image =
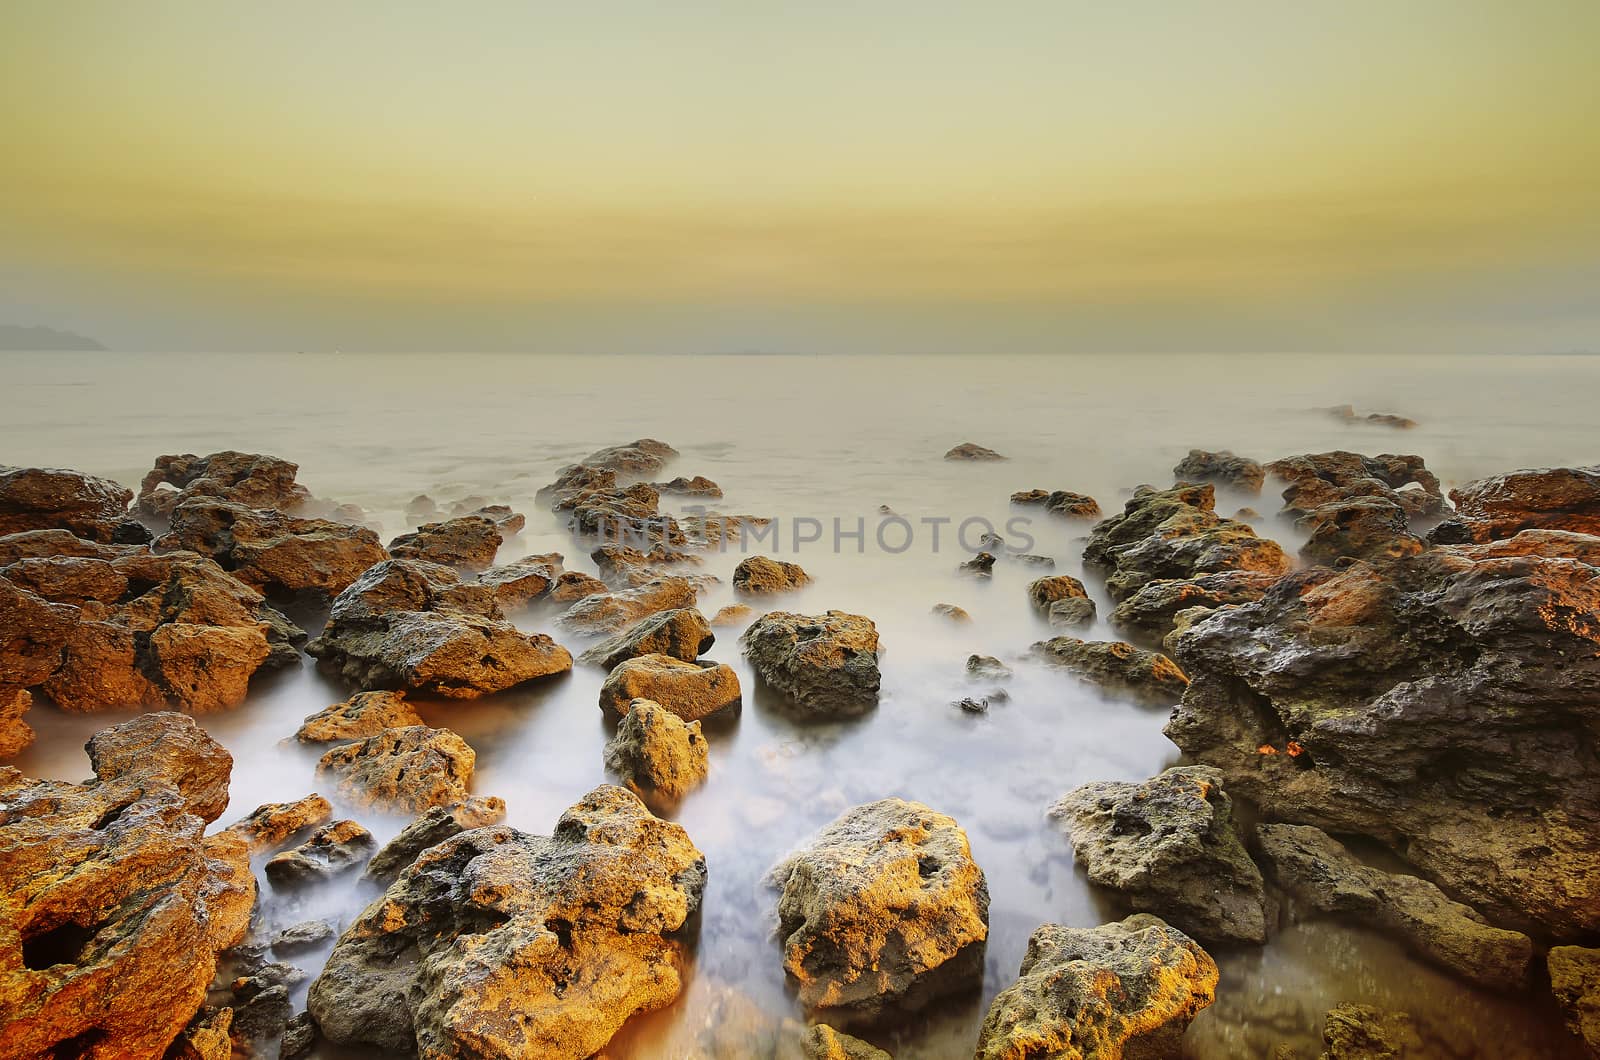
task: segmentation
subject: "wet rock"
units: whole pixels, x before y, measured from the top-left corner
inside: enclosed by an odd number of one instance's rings
[[[955,702],[956,707],[966,713],[973,714],[986,714],[989,709],[989,700],[970,697],[965,697]]]
[[[113,730],[96,735],[105,774],[83,784],[30,780],[12,768],[0,767],[0,1012],[4,1013],[3,1051],[9,1056],[160,1056],[200,1008],[215,971],[218,952],[240,941],[246,930],[256,891],[244,842],[234,834],[203,835],[218,798],[210,778],[226,774],[232,762],[224,749],[206,742],[191,718],[164,713],[134,720],[125,739]],[[141,769],[122,752],[148,738],[151,725],[166,729],[178,751],[149,758]]]
[[[681,945],[675,937],[698,908],[705,879],[705,861],[680,826],[653,817],[635,795],[615,786],[602,786],[565,812],[549,839],[498,826],[469,831],[428,849],[344,933],[310,992],[307,1005],[326,1039],[340,1045],[362,1044],[426,1056],[466,1055],[580,1060],[600,1050],[629,1016],[669,1005],[679,994]]]
[[[1580,939],[1600,928],[1600,765],[1572,734],[1600,725],[1600,569],[1564,555],[1571,543],[1557,540],[1558,555],[1500,554],[1494,546],[1440,547],[1402,560],[1300,571],[1282,580],[1258,601],[1216,611],[1176,639],[1177,654],[1192,683],[1165,731],[1192,760],[1223,769],[1230,792],[1263,808],[1270,818],[1374,838],[1500,925],[1560,939]]]
[[[1108,618],[1115,628],[1154,639],[1162,638],[1172,631],[1176,617],[1180,612],[1199,607],[1210,609],[1259,599],[1278,579],[1278,574],[1250,571],[1227,571],[1188,579],[1162,579],[1149,582],[1119,604]]]
[[[826,717],[852,716],[871,709],[877,705],[880,682],[878,663],[879,638],[873,621],[865,617],[831,609],[821,616],[774,611],[762,616],[746,630],[741,639],[744,653],[763,682],[786,697],[806,715]]]
[[[293,1013],[293,1009],[287,988],[282,985],[275,985],[263,990],[235,1009],[232,1024],[232,1035],[235,1040],[246,1043],[257,1043],[277,1039],[283,1034]]]
[[[1371,1006],[1344,1004],[1330,1010],[1324,1018],[1322,1060],[1400,1060],[1407,1057],[1422,1057],[1433,1055],[1411,1016],[1405,1013],[1380,1010]]]
[[[1064,598],[1051,603],[1046,613],[1047,623],[1054,629],[1068,629],[1079,630],[1091,626],[1096,618],[1097,610],[1093,600],[1085,596]]]
[[[1179,640],[1182,634],[1195,624],[1213,613],[1217,609],[1201,606],[1193,606],[1176,612],[1172,617],[1172,629],[1162,638],[1162,651],[1170,658],[1175,658]]]
[[[698,595],[689,581],[679,577],[663,577],[632,589],[583,597],[556,619],[557,625],[576,633],[597,634],[615,633],[653,614],[664,611],[694,607]]]
[[[291,513],[311,500],[309,491],[295,481],[298,469],[296,464],[269,455],[224,451],[200,457],[190,454],[160,456],[142,480],[135,506],[143,515],[166,518],[183,502],[194,497],[208,497],[236,503],[252,509],[274,509]]]
[[[282,955],[290,955],[315,949],[335,936],[336,932],[333,926],[325,921],[307,921],[292,926],[278,933],[273,939],[271,946],[273,952]]]
[[[1309,533],[1307,542],[1300,550],[1301,557],[1311,563],[1333,564],[1344,558],[1369,559],[1397,558],[1419,552],[1425,547],[1422,539],[1409,530],[1410,518],[1399,504],[1382,497],[1354,497],[1318,506],[1296,519],[1296,527]]]
[[[1117,892],[1134,911],[1154,913],[1201,942],[1263,943],[1267,940],[1263,877],[1246,852],[1234,822],[1231,801],[1223,789],[1220,771],[1203,767],[1174,767],[1143,783],[1095,782],[1074,789],[1051,806],[1050,817],[1063,823],[1091,882]]]
[[[1087,599],[1087,593],[1082,583],[1077,579],[1069,575],[1055,575],[1037,579],[1028,586],[1027,593],[1034,610],[1041,613],[1047,613],[1055,602],[1070,599]]]
[[[1065,490],[1047,491],[1040,488],[1012,493],[1010,500],[1013,505],[1042,507],[1047,513],[1067,518],[1097,518],[1102,512],[1094,497]]]
[[[32,702],[31,694],[24,689],[0,687],[0,760],[16,756],[31,745],[35,737],[34,731],[23,719]]]
[[[298,1013],[288,1021],[282,1036],[279,1047],[279,1060],[296,1060],[309,1055],[317,1039],[317,1029],[315,1021],[307,1012]]]
[[[1194,449],[1172,469],[1175,482],[1195,483],[1212,482],[1253,494],[1259,493],[1265,480],[1265,470],[1260,463],[1225,450],[1216,452]]]
[[[1219,517],[1215,512],[1215,491],[1210,484],[1177,486],[1164,491],[1140,486],[1122,512],[1095,525],[1083,555],[1086,567],[1107,572],[1107,590],[1118,603],[1156,579],[1189,579],[1200,575],[1236,570],[1283,574],[1293,565],[1278,543],[1258,536],[1248,525]]]
[[[474,796],[454,805],[431,807],[406,826],[370,860],[364,873],[366,877],[386,884],[394,879],[425,850],[465,831],[499,823],[506,815],[505,801],[497,797]]]
[[[723,491],[717,483],[703,476],[697,475],[691,478],[680,476],[669,481],[654,484],[659,493],[719,498],[723,497]]]
[[[141,537],[128,515],[128,506],[134,492],[113,481],[64,469],[22,468],[0,465],[0,535],[42,530],[62,530],[92,541],[100,542],[148,540],[148,536]]]
[[[1471,482],[1449,492],[1456,509],[1452,516],[1433,530],[1429,539],[1444,543],[1484,542],[1509,538],[1525,530],[1563,531],[1600,536],[1600,467],[1522,470]]]
[[[810,583],[812,579],[800,565],[778,560],[765,556],[750,556],[741,561],[735,569],[732,581],[735,589],[747,594],[772,594],[792,591]]]
[[[526,517],[504,504],[490,504],[476,497],[457,503],[452,509],[451,514],[452,518],[472,517],[485,518],[492,522],[503,538],[510,538],[520,533],[526,527]]]
[[[973,558],[962,563],[957,566],[957,573],[983,579],[992,578],[993,569],[997,556],[987,551],[978,552]]]
[[[404,692],[386,691],[359,692],[346,700],[307,717],[296,733],[296,739],[303,743],[331,743],[365,739],[391,728],[422,725],[423,721],[406,700]]]
[[[630,475],[646,475],[653,474],[663,469],[667,462],[680,455],[678,451],[666,443],[654,439],[644,438],[627,444],[601,449],[591,454],[581,462],[585,466]]]
[[[1014,671],[1009,666],[996,657],[977,654],[973,654],[968,657],[966,664],[966,669],[969,675],[976,678],[991,679],[1002,679],[1010,677]]]
[[[1022,1057],[1080,1057],[1110,1060],[1120,1057],[1162,1057],[1179,1055],[1182,1036],[1194,1017],[1213,1002],[1219,973],[1215,962],[1199,945],[1155,916],[1139,914],[1089,930],[1045,923],[1032,934],[1015,983],[998,993],[984,1021],[978,1041],[977,1060],[1015,1060]]]
[[[460,699],[496,692],[571,668],[571,654],[544,634],[525,634],[504,620],[492,587],[460,582],[451,568],[408,560],[388,560],[368,570],[335,600],[325,632],[306,647],[308,652],[352,683],[367,689],[408,688]]]
[[[635,699],[629,705],[615,735],[606,745],[604,759],[606,767],[621,778],[625,786],[642,796],[658,795],[671,799],[680,798],[706,778],[708,763],[708,749],[699,721],[685,723],[676,713],[649,699]]]
[[[490,588],[498,605],[503,612],[510,613],[528,606],[550,592],[562,575],[562,557],[558,552],[542,555],[526,557],[510,563],[491,567],[478,574],[477,582]],[[605,591],[602,584],[599,591]]]
[[[479,516],[465,516],[441,522],[424,524],[414,532],[401,535],[390,542],[389,553],[395,558],[421,561],[465,570],[482,571],[491,567],[504,538],[493,520]]]
[[[353,582],[364,570],[388,557],[376,534],[365,527],[321,519],[299,518],[271,510],[256,510],[215,498],[195,497],[177,506],[171,513],[170,529],[154,545],[163,550],[187,550],[211,557],[223,568],[258,591],[326,603]]]
[[[654,487],[646,483],[636,483],[624,488],[582,491],[558,501],[556,510],[569,512],[569,527],[575,535],[647,548],[657,545],[680,546],[687,542],[687,536],[674,517],[660,511],[659,494]]]
[[[1263,863],[1278,884],[1304,906],[1317,912],[1365,921],[1388,937],[1401,939],[1411,950],[1471,981],[1494,988],[1515,991],[1525,986],[1533,948],[1527,935],[1490,926],[1471,908],[1453,901],[1431,883],[1414,876],[1390,873],[1361,864],[1339,843],[1315,827],[1268,823],[1258,829],[1257,839]]]
[[[599,697],[601,708],[615,715],[625,714],[634,700],[642,698],[656,702],[685,721],[696,721],[739,703],[741,692],[737,673],[729,666],[708,661],[688,662],[667,655],[649,654],[626,660],[613,669],[602,686]]]
[[[1265,466],[1269,475],[1288,484],[1282,492],[1285,513],[1292,515],[1304,514],[1329,503],[1360,497],[1375,497],[1391,501],[1413,518],[1435,515],[1444,510],[1445,503],[1435,476],[1427,470],[1421,456],[1384,454],[1372,458],[1344,450],[1283,458]]]
[[[611,590],[605,583],[590,575],[579,571],[566,571],[559,575],[553,585],[549,595],[551,602],[566,603],[592,596],[608,594]]]
[[[1587,1044],[1591,1052],[1600,1055],[1600,949],[1591,949],[1574,946],[1557,946],[1550,949],[1547,960],[1551,987],[1565,1014],[1568,1028]]]
[[[280,962],[269,962],[259,959],[251,975],[236,977],[230,984],[231,993],[237,1002],[246,1002],[274,987],[293,988],[306,979],[306,973],[298,967]],[[232,952],[236,954],[248,947],[239,947]]]
[[[731,604],[721,608],[709,619],[709,625],[714,628],[724,628],[744,623],[755,613],[753,608],[748,605],[740,604]]]
[[[943,457],[947,460],[974,461],[997,461],[1007,459],[995,451],[971,442],[966,442],[958,445],[949,450]]]
[[[916,802],[887,798],[846,812],[773,870],[768,881],[782,890],[778,910],[785,968],[798,985],[800,1002],[808,1009],[840,1019],[870,1019],[891,1011],[914,1011],[947,994],[976,986],[981,978],[983,950],[988,933],[989,896],[983,872],[973,860],[966,835],[953,819]]]
[[[278,887],[300,885],[332,877],[357,868],[376,851],[376,843],[368,830],[353,820],[341,820],[319,828],[302,844],[274,855],[265,863],[263,870],[268,880]]]
[[[228,831],[242,837],[251,853],[257,853],[278,846],[297,832],[326,822],[332,816],[331,804],[323,796],[314,793],[294,802],[263,804],[242,819],[229,826]]]
[[[697,609],[690,607],[660,612],[646,617],[636,625],[586,650],[580,657],[581,662],[598,665],[609,671],[629,659],[651,654],[667,655],[687,662],[693,662],[714,644],[715,638],[707,621]]]
[[[231,1060],[233,1049],[231,1034],[234,1009],[203,1006],[167,1050],[163,1060]]]
[[[1189,682],[1182,670],[1167,656],[1122,642],[1087,641],[1068,636],[1060,636],[1033,644],[1031,651],[1037,657],[1072,674],[1076,678],[1110,692],[1153,706],[1166,706],[1176,703],[1182,696]]]
[[[231,755],[214,739],[190,719],[167,711],[138,716],[94,734],[85,745],[94,774],[102,783],[152,773],[183,795],[190,813],[212,822],[228,808],[228,788],[232,765]]]
[[[386,812],[418,814],[433,806],[454,804],[466,799],[476,759],[473,749],[452,730],[417,725],[387,730],[357,743],[341,745],[325,753],[316,767],[319,775],[335,779],[339,793],[349,801]]]
[[[930,613],[957,623],[966,624],[972,621],[971,615],[964,609],[956,605],[947,603],[938,603],[933,606]]]

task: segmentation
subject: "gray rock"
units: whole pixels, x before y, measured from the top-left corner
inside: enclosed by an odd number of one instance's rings
[[[388,884],[425,850],[465,831],[497,823],[504,818],[506,811],[505,801],[497,797],[474,796],[454,805],[431,806],[405,827],[370,860],[364,874],[367,878]]]
[[[1087,641],[1068,636],[1059,636],[1033,645],[1031,651],[1034,656],[1108,692],[1154,706],[1171,706],[1179,701],[1188,682],[1182,670],[1166,656],[1119,641]]]
[[[263,870],[269,881],[280,887],[299,885],[335,876],[359,867],[376,850],[376,843],[369,831],[354,820],[341,820],[319,828],[304,843],[275,855],[265,863]]]
[[[863,616],[834,610],[815,616],[773,611],[755,621],[741,637],[744,653],[764,683],[782,693],[807,716],[835,717],[857,715],[876,707],[881,677],[878,666],[879,639],[874,622]]]

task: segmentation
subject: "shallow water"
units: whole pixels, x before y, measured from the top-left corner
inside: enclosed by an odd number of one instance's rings
[[[796,612],[839,608],[873,617],[884,643],[882,705],[857,721],[802,726],[760,688],[735,647],[739,629],[721,630],[709,657],[733,664],[747,693],[739,716],[709,724],[711,779],[670,811],[708,858],[709,882],[687,991],[675,1007],[629,1023],[605,1055],[616,1058],[689,1055],[707,1022],[730,1023],[730,989],[774,1016],[801,1015],[785,988],[766,868],[848,806],[893,794],[926,802],[964,825],[993,897],[982,995],[944,1005],[928,1020],[865,1034],[904,1058],[968,1057],[989,998],[1013,980],[1030,932],[1045,920],[1088,926],[1121,915],[1074,867],[1070,846],[1043,818],[1051,800],[1083,781],[1147,778],[1179,758],[1160,730],[1167,713],[1109,700],[1022,659],[1030,643],[1051,635],[1023,595],[1037,568],[1003,560],[987,584],[957,576],[959,525],[980,518],[1075,575],[1087,526],[1037,517],[1007,529],[1009,493],[1032,486],[1092,493],[1111,512],[1138,483],[1168,484],[1172,465],[1191,447],[1228,448],[1261,459],[1327,449],[1421,453],[1446,485],[1517,467],[1595,462],[1600,358],[1562,357],[552,357],[478,356],[1,354],[0,463],[66,466],[136,484],[158,454],[235,449],[272,452],[300,463],[300,480],[319,497],[364,505],[382,521],[385,540],[409,527],[401,511],[418,492],[445,503],[476,493],[528,514],[529,526],[499,557],[561,550],[570,569],[594,568],[533,494],[562,466],[599,447],[651,435],[682,451],[665,476],[706,474],[726,491],[715,510],[780,517],[777,554],[801,562],[817,582],[771,605]],[[1519,1057],[1577,1055],[1544,992],[1497,999],[1412,960],[1388,941],[1342,925],[1286,926],[1265,948],[1215,953],[1224,971],[1217,1004],[1193,1024],[1186,1046],[1195,1057],[1266,1055],[1280,1041],[1314,1053],[1323,1011],[1348,1000],[1407,1010],[1437,1032],[1441,1055]],[[546,833],[562,810],[606,778],[600,753],[609,731],[595,702],[603,672],[580,665],[570,674],[485,700],[418,702],[428,722],[456,729],[478,752],[475,791],[505,797],[513,826]],[[348,695],[305,661],[298,671],[261,680],[239,709],[199,719],[236,757],[228,823],[261,804],[314,791],[315,751],[287,742],[304,716]],[[28,715],[41,737],[16,763],[28,775],[77,779],[89,774],[81,742],[115,717],[69,717],[42,703]],[[348,878],[292,897],[263,886],[262,921],[283,927],[314,916],[348,922],[372,894]],[[951,704],[995,685],[968,682],[963,663],[972,651],[997,655],[1016,666],[1008,700],[975,717]],[[1322,409],[1343,403],[1420,420],[1410,432],[1337,420]],[[706,614],[735,599],[726,581],[741,555],[736,544],[703,565],[724,583],[700,595]],[[1271,496],[1218,498],[1223,513],[1248,503],[1268,515],[1257,527],[1294,548],[1294,531],[1273,521]],[[969,439],[1009,455],[1005,464],[944,462],[943,451]],[[549,610],[517,618],[578,651],[587,643],[552,629]],[[928,613],[938,601],[962,605],[975,621],[962,627]],[[880,504],[909,520],[911,545],[897,524],[879,545]],[[405,822],[350,812],[385,840]],[[793,551],[793,532],[817,519],[823,538]],[[867,535],[833,545],[833,520]],[[937,549],[927,519],[945,519]],[[314,972],[326,951],[295,961]],[[1103,616],[1110,603],[1089,578]],[[1102,620],[1087,636],[1113,638]]]

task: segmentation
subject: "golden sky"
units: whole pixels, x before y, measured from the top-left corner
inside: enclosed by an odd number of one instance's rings
[[[1600,3],[1454,0],[1164,3],[640,3],[95,2],[11,0],[0,6],[0,322],[74,327],[118,346],[202,348],[853,349],[1554,349],[1600,344]]]

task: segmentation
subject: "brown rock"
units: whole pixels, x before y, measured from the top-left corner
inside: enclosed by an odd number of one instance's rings
[[[756,595],[772,594],[791,591],[809,584],[812,580],[800,565],[757,555],[744,558],[735,569],[732,581],[735,589],[747,594]]]
[[[1180,700],[1189,680],[1177,665],[1164,655],[1138,648],[1124,642],[1085,641],[1067,635],[1033,644],[1032,654],[1090,684],[1153,706],[1169,706]]]
[[[301,830],[325,823],[332,815],[332,806],[323,796],[314,793],[294,802],[264,804],[228,827],[227,831],[237,834],[245,841],[251,853],[258,853],[279,845]]]
[[[744,604],[731,604],[721,608],[709,619],[709,625],[713,628],[726,628],[744,623],[755,613],[753,608]]]
[[[431,807],[410,823],[375,855],[368,864],[364,876],[388,884],[424,851],[464,831],[495,824],[504,819],[506,812],[505,800],[496,797],[474,796],[453,805]]]
[[[1065,490],[1047,491],[1040,488],[1012,493],[1010,500],[1013,505],[1042,507],[1047,513],[1067,518],[1098,518],[1102,511],[1094,497]]]
[[[693,607],[698,596],[691,582],[679,577],[664,577],[629,590],[588,596],[576,602],[556,620],[558,626],[578,633],[597,634],[615,633],[652,614],[668,610]]]
[[[654,484],[659,493],[664,493],[719,498],[723,497],[723,491],[717,483],[703,476],[697,475],[691,478],[680,476],[670,481]]]
[[[341,795],[352,802],[386,812],[418,814],[432,806],[458,803],[466,799],[475,761],[475,751],[453,731],[418,725],[384,731],[360,742],[338,746],[325,753],[317,766],[318,774],[333,778]]]
[[[804,713],[816,716],[848,716],[863,713],[877,705],[880,680],[877,657],[879,642],[876,627],[870,619],[836,610],[815,616],[773,611],[761,617],[747,629],[741,639],[745,654],[764,683],[783,694]]]
[[[947,603],[938,603],[933,606],[931,613],[937,616],[943,617],[960,624],[966,624],[972,621],[971,615],[964,609],[956,605]]]
[[[1174,481],[1190,483],[1214,482],[1253,494],[1259,493],[1265,480],[1265,470],[1260,463],[1225,450],[1216,452],[1194,449],[1173,468]]]
[[[695,721],[740,703],[741,692],[737,674],[730,666],[709,661],[687,662],[667,655],[651,654],[626,660],[613,669],[602,686],[599,696],[601,708],[619,716],[625,714],[634,700],[643,698],[656,702],[685,721]]]
[[[420,725],[424,722],[405,699],[405,693],[396,691],[359,692],[346,700],[307,717],[296,734],[296,739],[303,743],[327,743],[360,740],[377,735],[387,729]]]
[[[0,760],[16,756],[32,744],[36,734],[23,718],[32,703],[31,694],[26,690],[12,687],[0,686]]]
[[[580,661],[601,666],[609,671],[629,659],[651,654],[667,655],[687,662],[693,662],[714,644],[715,638],[704,616],[693,607],[659,612],[644,619],[636,625],[591,647],[580,656]]]
[[[1069,575],[1054,575],[1035,580],[1028,587],[1028,597],[1035,611],[1042,613],[1048,613],[1052,604],[1058,601],[1069,599],[1087,599],[1087,593],[1083,583]]]
[[[582,461],[583,466],[633,475],[648,475],[661,470],[667,462],[679,455],[678,451],[666,443],[654,439],[644,438],[627,444],[601,449],[591,454]]]
[[[0,535],[39,530],[66,530],[77,536],[102,543],[117,540],[144,541],[149,537],[139,535],[136,524],[123,529],[130,522],[127,511],[133,492],[113,481],[63,469],[19,468],[0,465]]]
[[[341,820],[319,828],[302,844],[274,855],[265,863],[263,870],[269,881],[279,887],[292,886],[334,876],[356,868],[370,857],[376,848],[376,843],[368,830],[353,820]]]
[[[174,788],[185,800],[190,813],[212,822],[227,809],[232,757],[220,744],[190,719],[167,711],[142,715],[96,733],[85,745],[94,774],[103,783],[152,773]]]
[[[1562,531],[1600,536],[1600,466],[1517,471],[1471,482],[1449,492],[1457,511],[1429,535],[1432,540],[1451,543],[1484,542],[1512,537],[1526,530]]]
[[[641,796],[659,795],[669,799],[678,799],[705,779],[708,763],[708,748],[699,721],[685,723],[675,713],[648,699],[635,699],[628,707],[615,735],[605,747],[605,766],[620,777],[626,786]]]
[[[491,567],[503,538],[495,522],[482,516],[465,516],[441,522],[424,524],[414,532],[401,535],[390,542],[389,552],[394,558],[416,560],[460,569],[482,571]]]
[[[971,442],[965,442],[954,447],[945,454],[944,459],[949,460],[974,461],[997,461],[1007,459],[993,450],[984,447]]]
[[[549,594],[550,600],[560,603],[572,602],[589,596],[604,595],[610,592],[610,587],[595,577],[580,571],[566,571],[558,576]]]
[[[296,464],[269,455],[224,451],[201,457],[190,454],[160,456],[142,481],[136,503],[137,509],[145,515],[167,517],[180,504],[192,497],[212,497],[254,508],[269,508],[291,513],[311,500],[309,491],[295,481],[298,469]]]
[[[562,574],[562,557],[558,552],[545,555],[525,557],[512,563],[494,566],[478,574],[478,583],[490,587],[501,610],[507,613],[526,607],[549,592]]]
[[[1548,966],[1551,986],[1566,1015],[1568,1027],[1589,1046],[1591,1052],[1600,1055],[1600,950],[1573,946],[1556,946],[1548,952]]]

